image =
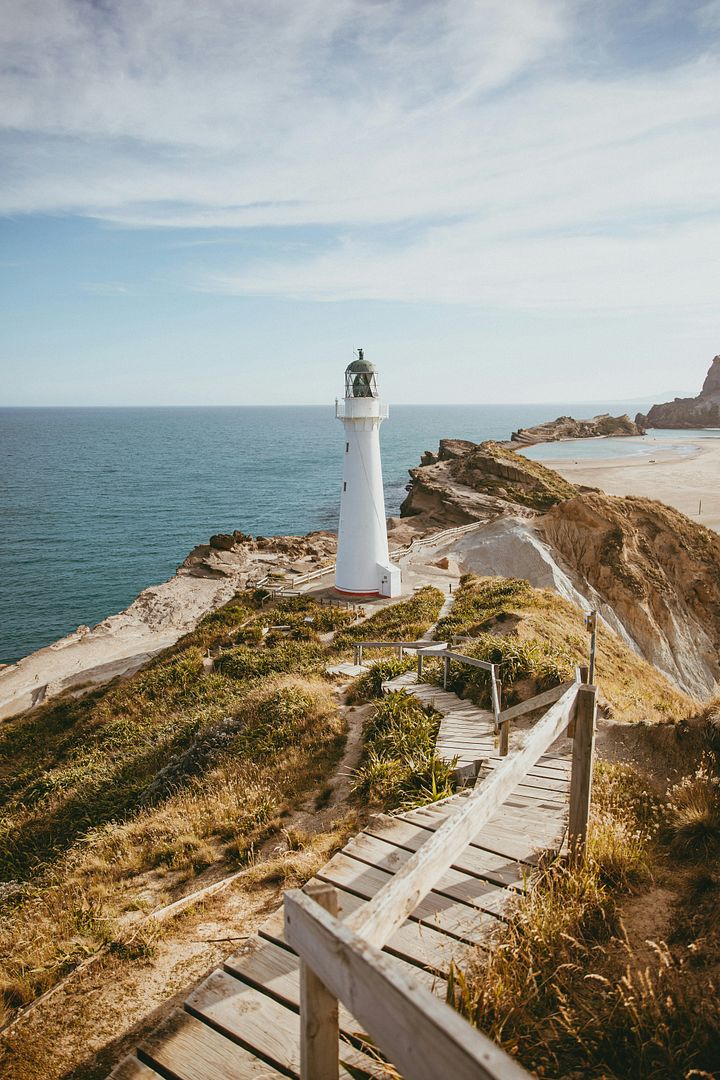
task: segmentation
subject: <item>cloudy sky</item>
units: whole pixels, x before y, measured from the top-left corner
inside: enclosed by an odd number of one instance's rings
[[[0,0],[0,232],[2,400],[7,404],[195,404],[314,403],[334,398],[353,347],[362,344],[381,370],[385,395],[397,402],[493,402],[625,399],[697,390],[720,341],[720,0],[176,0]]]

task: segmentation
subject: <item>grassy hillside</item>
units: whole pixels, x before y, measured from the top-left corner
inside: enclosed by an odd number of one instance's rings
[[[109,942],[121,949],[134,913],[150,910],[192,890],[191,878],[211,870],[217,878],[249,863],[261,842],[281,830],[288,807],[323,789],[344,744],[344,722],[324,668],[351,653],[353,637],[416,636],[437,618],[444,595],[429,588],[365,621],[360,631],[349,628],[353,613],[300,597],[262,606],[262,594],[240,594],[138,674],[78,699],[57,700],[0,727],[0,952],[5,960],[0,982],[0,1017],[47,989],[83,959]],[[205,674],[202,661],[209,649],[215,659],[214,670]],[[321,639],[331,630],[341,631],[333,643]]]
[[[575,665],[588,663],[589,637],[584,628],[582,611],[549,590],[535,589],[522,579],[463,577],[452,611],[439,622],[435,635],[438,640],[445,640],[454,634],[471,636],[475,641],[462,644],[462,652],[500,664],[505,706],[573,677]],[[601,625],[598,635],[596,679],[615,719],[629,722],[640,721],[650,723],[684,718],[697,712],[696,703],[679,691],[654,667],[642,659],[609,629]],[[486,676],[465,667],[451,665],[452,688],[487,705],[488,696]]]

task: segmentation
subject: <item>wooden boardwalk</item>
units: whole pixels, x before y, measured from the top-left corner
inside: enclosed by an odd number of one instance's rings
[[[255,1080],[300,1076],[299,959],[285,941],[281,908],[268,919],[250,942],[205,979],[159,1029],[113,1070],[112,1080]],[[565,838],[570,766],[569,757],[550,751],[527,773],[509,797],[429,891],[383,948],[393,962],[423,980],[433,993],[444,998],[451,962],[461,963],[478,948],[490,948],[493,934],[513,898],[525,891],[540,855],[559,851]],[[442,802],[398,814],[377,816],[319,871],[313,882],[331,883],[338,891],[342,919],[368,902],[469,796],[462,792]],[[390,689],[404,688],[443,713],[437,750],[448,760],[457,757],[459,766],[482,760],[478,784],[502,761],[496,749],[492,714],[430,684],[417,684],[410,672],[385,685]],[[391,1076],[353,1017],[340,1006],[340,1076]]]
[[[442,715],[436,746],[439,756],[448,761],[457,758],[457,767],[461,768],[481,759],[499,758],[492,711],[481,708],[468,701],[460,699],[456,694],[429,683],[418,683],[416,672],[408,671],[383,684],[383,692],[403,689],[414,696],[424,705],[430,705]]]

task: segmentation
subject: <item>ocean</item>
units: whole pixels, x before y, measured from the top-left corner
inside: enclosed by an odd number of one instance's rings
[[[214,533],[237,529],[257,535],[294,534],[336,528],[342,461],[342,433],[332,406],[272,407],[100,408],[0,408],[0,661],[9,662],[48,644],[83,624],[91,625],[127,606],[139,591],[170,577],[191,549]],[[561,415],[576,415],[645,410],[651,402],[624,407],[614,403],[572,403],[536,405],[390,406],[390,419],[380,429],[388,515],[397,514],[408,481],[407,470],[417,464],[424,449],[436,450],[439,438],[506,439],[517,426],[530,426]]]

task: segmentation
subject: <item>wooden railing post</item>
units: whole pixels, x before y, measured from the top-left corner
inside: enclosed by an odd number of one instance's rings
[[[449,659],[446,655],[443,659],[443,689],[447,689],[448,678],[449,664]]]
[[[305,961],[300,959],[300,1080],[339,1080],[339,1034],[338,1001]],[[336,889],[332,885],[320,882],[307,884],[305,891],[308,896],[333,916],[338,915],[338,897]]]
[[[576,682],[583,684],[588,684],[589,680],[588,676],[589,672],[588,666],[584,665],[576,665]],[[575,732],[575,713],[574,711],[568,726],[567,735],[568,738],[574,738]]]
[[[417,655],[417,672],[418,682],[422,681],[423,675],[423,668],[424,658],[422,652],[418,650]]]
[[[575,708],[568,834],[571,861],[583,860],[586,852],[588,825],[591,800],[595,731],[597,687],[583,684],[579,689]]]

